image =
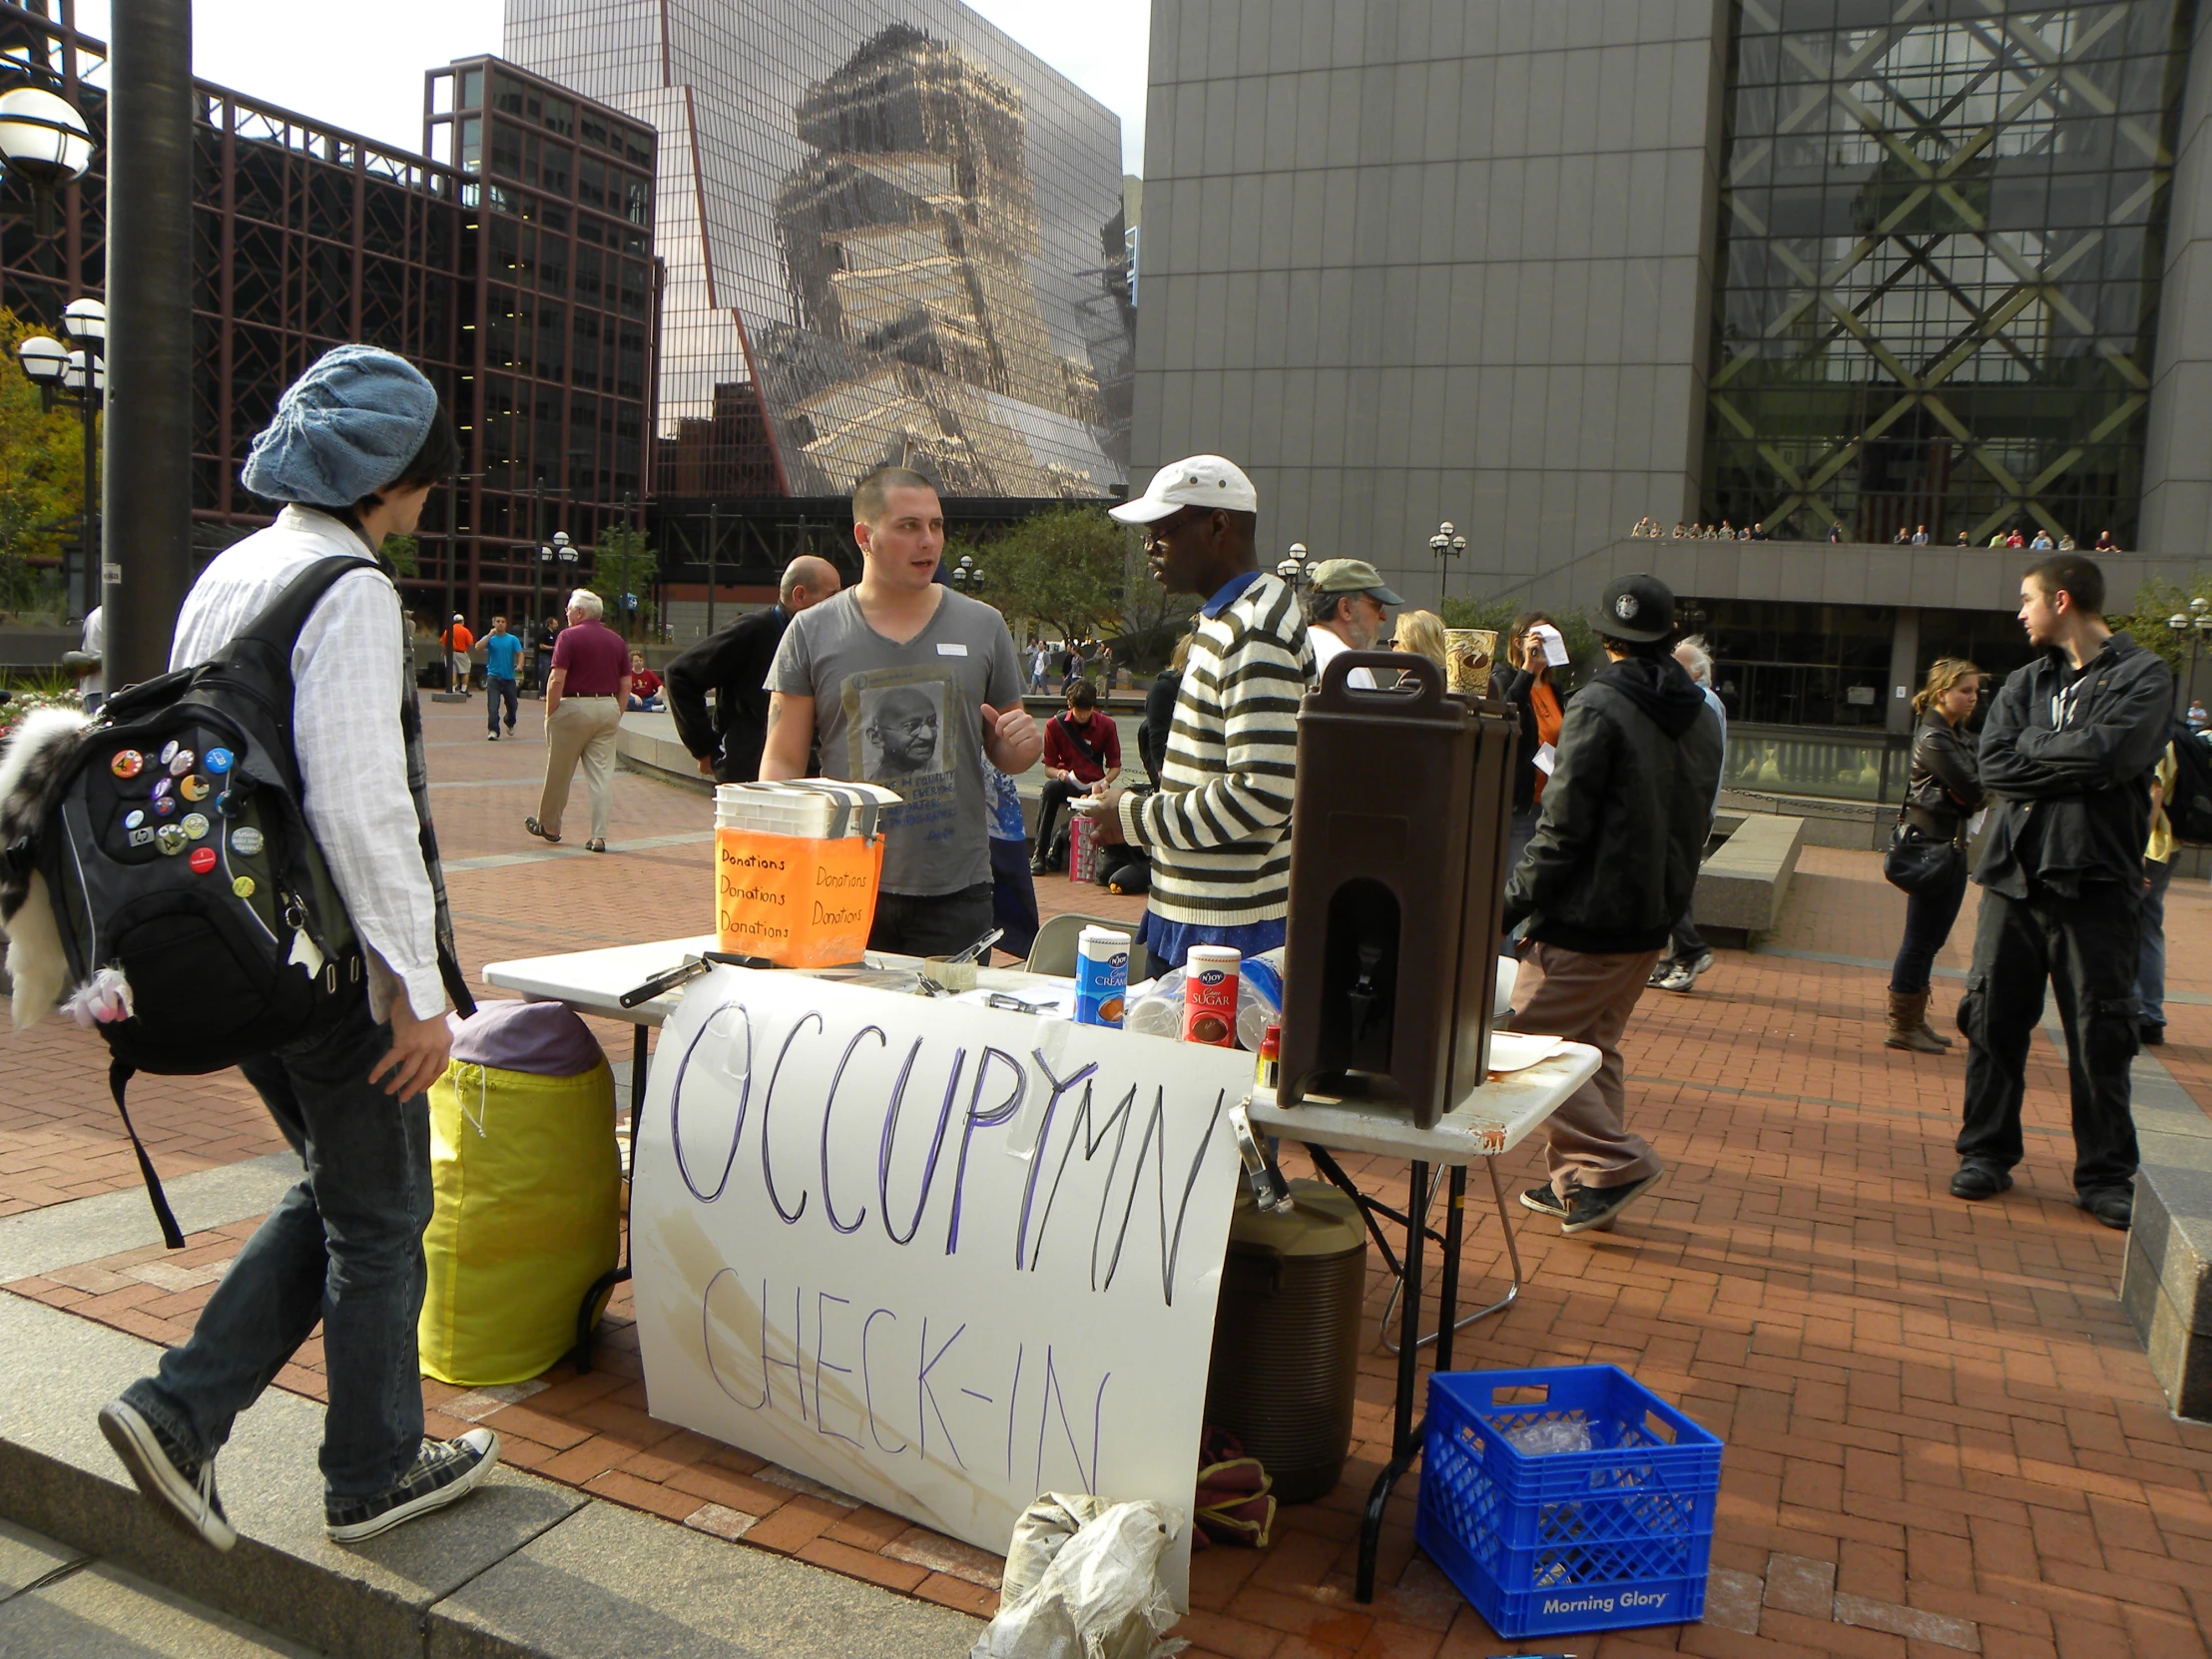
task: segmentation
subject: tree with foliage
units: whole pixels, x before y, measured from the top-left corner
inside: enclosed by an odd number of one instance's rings
[[[30,562],[59,560],[65,540],[75,539],[83,500],[83,436],[81,418],[74,408],[58,402],[47,411],[39,388],[21,372],[0,372],[0,605],[15,607],[28,603],[37,586]],[[12,364],[22,338],[46,331],[0,306],[0,342]]]
[[[398,576],[412,579],[419,571],[419,544],[417,538],[411,535],[394,533],[386,536],[380,550],[381,557],[387,561]]]
[[[2175,674],[2177,686],[2188,677],[2191,654],[2191,635],[2196,635],[2200,677],[2212,671],[2212,633],[2203,633],[2194,628],[2197,613],[2190,610],[2192,600],[2207,601],[2206,616],[2212,618],[2212,573],[2200,567],[2187,589],[2168,582],[2151,581],[2138,588],[2127,614],[2107,614],[2106,621],[2116,631],[2127,631],[2136,643],[2160,656]],[[2192,626],[2179,630],[2170,627],[2170,618],[2177,615],[2189,618]]]
[[[594,551],[593,573],[589,585],[607,604],[626,640],[638,623],[650,625],[652,607],[644,596],[658,568],[658,557],[643,532],[624,526],[613,526],[603,532]],[[625,597],[638,595],[638,608],[633,612],[625,605]]]
[[[1118,617],[1124,598],[1123,582],[1129,537],[1122,528],[1096,507],[1074,506],[1039,513],[998,533],[975,551],[976,562],[986,570],[988,598],[1009,616],[1038,623],[1064,639],[1082,639]],[[955,563],[959,552],[948,549],[948,555]]]

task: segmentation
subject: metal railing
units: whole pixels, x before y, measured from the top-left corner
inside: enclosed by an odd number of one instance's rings
[[[1722,788],[1733,791],[1887,805],[1900,801],[1908,781],[1910,735],[1871,730],[1863,732],[1737,723],[1730,725]]]

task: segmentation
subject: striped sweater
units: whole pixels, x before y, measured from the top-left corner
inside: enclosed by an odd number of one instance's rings
[[[1149,909],[1164,921],[1198,925],[1237,926],[1286,916],[1299,703],[1314,673],[1314,655],[1294,591],[1273,575],[1263,574],[1215,617],[1202,618],[1195,634],[1175,709],[1158,794],[1124,798],[1120,819],[1126,840],[1147,849],[1152,863]]]

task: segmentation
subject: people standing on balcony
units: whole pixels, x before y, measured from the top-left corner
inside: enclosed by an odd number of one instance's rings
[[[1962,528],[1958,531],[1954,545],[1961,548],[1970,547],[1969,532]]]
[[[1840,521],[1832,521],[1825,539],[1832,545],[1841,543],[1844,539],[1844,532]]]
[[[2041,552],[2052,552],[2057,550],[2055,541],[2046,529],[2039,528],[2029,545],[2030,550]]]
[[[1930,545],[1932,540],[1926,523],[1921,523],[1917,528],[1912,538],[1912,545],[1921,546]]]
[[[1991,800],[1990,821],[1973,876],[1983,887],[1971,970],[1958,1021],[1970,1044],[1953,1196],[1982,1201],[2006,1190],[2025,1151],[2020,1124],[2026,1059],[2050,980],[2065,1032],[2075,1148],[2074,1201],[2110,1228],[2129,1227],[2138,1150],[2131,1112],[2130,1064],[2138,1044],[2135,1001],[2144,851],[2150,840],[2153,775],[2171,734],[2172,678],[2161,660],[2104,621],[2104,577],[2093,561],[2076,554],[2049,556],[2031,567],[2021,584],[2020,620],[2038,656],[2009,677],[1991,705],[1977,753],[1979,782]]]
[[[1973,752],[1964,730],[1980,698],[1981,672],[1969,660],[1944,658],[1933,663],[1923,690],[1912,701],[1918,721],[1913,739],[1903,818],[1915,834],[1954,847],[1950,875],[1936,890],[1908,893],[1905,931],[1892,967],[1885,1046],[1925,1053],[1942,1053],[1952,1045],[1927,1023],[1933,963],[1946,941],[1961,904],[1967,880],[1966,842],[1970,821],[1984,801]]]
[[[2092,551],[2100,553],[2115,553],[2122,550],[2110,530],[2106,529],[2100,531]]]
[[[1664,1169],[1648,1142],[1625,1125],[1625,1069],[1619,1041],[1676,918],[1689,907],[1709,830],[1722,762],[1718,719],[1670,651],[1675,635],[1673,594],[1652,576],[1630,574],[1608,585],[1592,624],[1603,637],[1609,665],[1577,696],[1566,715],[1538,824],[1506,890],[1503,919],[1508,931],[1525,921],[1530,939],[1514,989],[1514,1030],[1592,1044],[1601,1054],[1600,1070],[1563,1102],[1547,1124],[1547,1181],[1521,1194],[1523,1207],[1558,1220],[1563,1234],[1610,1228],[1622,1207],[1651,1188]]]

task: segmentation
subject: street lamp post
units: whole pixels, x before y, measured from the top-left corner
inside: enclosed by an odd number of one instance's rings
[[[971,556],[963,553],[947,578],[955,590],[980,596],[986,580],[984,569]]]
[[[556,565],[564,567],[574,566],[579,556],[565,531],[555,531],[550,544],[538,546],[533,568],[534,576],[532,627],[536,630],[539,654],[535,666],[536,692],[542,698],[544,692],[546,670],[543,655],[545,636],[543,617],[543,599],[544,577],[547,569]]]
[[[1448,558],[1457,558],[1465,552],[1467,544],[1465,536],[1454,533],[1454,526],[1449,520],[1439,524],[1438,531],[1429,538],[1427,544],[1431,552],[1438,558],[1440,597],[1448,598],[1448,578],[1442,561]]]
[[[2189,654],[2186,678],[2189,695],[2193,701],[2195,671],[2201,644],[2208,635],[2212,635],[2212,601],[2199,597],[2189,601],[2187,614],[2177,612],[2167,618],[2167,624],[2178,640],[2185,633],[2189,639]],[[2172,708],[2173,718],[2179,719],[2183,693],[2183,679],[2176,677]]]
[[[29,336],[18,345],[18,357],[25,374],[41,388],[43,406],[50,410],[58,400],[76,405],[82,425],[83,470],[79,544],[83,587],[89,612],[101,587],[101,552],[98,533],[97,417],[103,405],[106,381],[105,348],[107,312],[99,299],[83,297],[70,302],[63,311],[64,330],[80,345],[74,352],[45,334]]]
[[[1276,574],[1293,588],[1295,594],[1303,596],[1307,585],[1311,578],[1311,567],[1308,561],[1308,548],[1303,542],[1291,544],[1287,557],[1276,565]]]
[[[54,197],[57,190],[83,176],[89,166],[93,149],[89,131],[80,113],[57,93],[26,85],[0,95],[0,159],[29,183],[34,197],[34,235],[41,239],[52,238],[59,229]]]

